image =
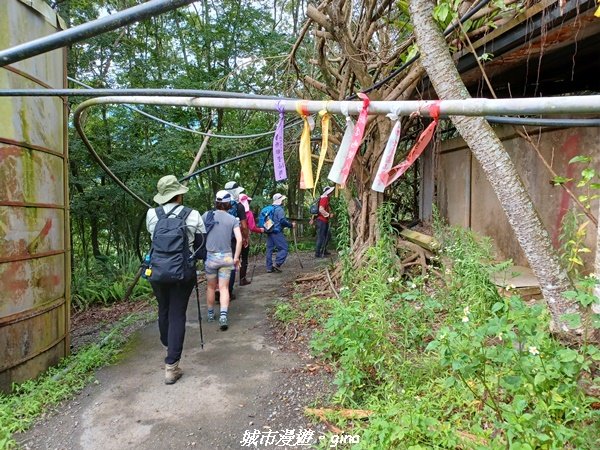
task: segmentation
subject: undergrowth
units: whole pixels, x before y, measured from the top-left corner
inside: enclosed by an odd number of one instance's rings
[[[123,299],[140,266],[139,260],[132,254],[124,254],[99,260],[93,260],[88,268],[81,264],[74,266],[72,280],[71,300],[73,308],[77,311],[82,311],[95,304],[108,305],[119,301]],[[131,295],[131,299],[152,296],[152,288],[148,282],[140,280],[135,286]]]
[[[6,449],[16,448],[16,443],[12,437],[13,434],[27,430],[36,418],[53,406],[70,397],[81,390],[93,378],[95,370],[113,362],[126,343],[128,334],[124,332],[132,324],[142,321],[146,322],[152,319],[156,313],[135,313],[122,319],[98,342],[83,348],[77,353],[63,359],[59,365],[52,367],[35,379],[13,386],[12,394],[0,394],[0,448]]]
[[[508,268],[508,263],[494,264],[490,243],[463,229],[439,227],[436,234],[442,245],[437,260],[425,276],[410,278],[399,272],[393,242],[389,207],[383,207],[377,222],[382,225],[382,238],[369,251],[361,268],[345,275],[339,299],[327,299],[327,315],[321,317],[321,327],[315,332],[311,345],[314,352],[335,367],[336,393],[331,401],[341,408],[371,410],[372,414],[367,420],[353,421],[334,416],[330,419],[347,434],[359,434],[361,442],[351,447],[359,449],[423,449],[427,448],[526,449],[600,448],[599,400],[586,395],[580,387],[582,380],[599,385],[592,372],[600,360],[600,351],[596,346],[586,345],[576,349],[566,347],[549,335],[549,315],[544,305],[527,303],[517,296],[502,297],[490,280],[490,273]],[[304,303],[301,312],[282,307],[280,320],[297,320],[297,315],[312,308]],[[589,296],[578,290],[571,295],[589,300]],[[589,283],[581,289],[591,289],[595,283]]]

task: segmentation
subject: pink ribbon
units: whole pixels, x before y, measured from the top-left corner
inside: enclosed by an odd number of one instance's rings
[[[421,134],[418,138],[415,144],[408,154],[405,160],[393,167],[385,173],[380,174],[381,183],[384,183],[386,187],[390,185],[406,172],[414,162],[422,153],[430,142],[439,121],[439,101],[436,101],[428,108],[433,121]]]
[[[366,94],[362,93],[358,93],[358,97],[363,100],[363,105],[354,129],[354,132],[347,156],[341,171],[339,184],[345,185],[348,176],[355,156],[362,141],[367,121],[368,109],[370,101]]]
[[[287,179],[287,175],[284,156],[284,144],[283,146],[284,136],[285,110],[279,101],[277,107],[279,114],[279,120],[275,132],[273,140],[273,160],[275,176],[275,181],[281,181]]]

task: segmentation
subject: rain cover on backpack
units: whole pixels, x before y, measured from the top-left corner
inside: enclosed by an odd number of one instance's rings
[[[194,261],[190,260],[190,251],[185,220],[193,210],[184,206],[179,213],[174,215],[173,210],[166,215],[162,207],[157,207],[155,211],[158,218],[153,235],[150,262],[151,274],[148,280],[165,283],[172,283],[191,279],[196,275]]]
[[[275,226],[273,219],[273,214],[275,209],[275,205],[268,205],[263,207],[259,214],[258,221],[258,228],[264,228],[265,233],[270,233],[278,230],[274,230]]]

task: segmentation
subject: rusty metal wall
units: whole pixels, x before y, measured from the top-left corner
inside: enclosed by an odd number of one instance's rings
[[[442,213],[452,225],[469,226],[477,233],[492,237],[499,257],[513,260],[515,264],[527,266],[527,262],[493,190],[476,159],[471,157],[469,150],[462,139],[454,139],[443,143],[439,161],[437,194],[437,202]],[[562,187],[552,185],[552,177],[529,144],[515,134],[511,127],[499,127],[495,130],[501,138],[525,185],[543,223],[549,233],[555,247],[559,248],[559,237],[562,220],[568,210],[575,207],[574,202]],[[548,130],[530,130],[529,134],[536,143],[545,159],[550,162],[556,174],[576,179],[581,178],[582,165],[567,163],[576,155],[588,155],[593,157],[594,167],[598,172],[600,165],[600,128],[571,128]],[[587,270],[592,270],[596,245],[596,228],[590,223],[584,245],[593,252],[584,255]],[[583,189],[578,189],[572,181],[568,186],[578,195],[587,194]],[[599,208],[596,200],[592,205],[591,211],[595,216]]]
[[[67,177],[67,106],[64,99],[26,97],[0,98],[0,390],[9,391],[12,383],[26,380],[34,377],[68,353],[70,262]],[[48,5],[39,0],[0,0],[0,49],[8,48],[55,32],[66,27],[64,23]],[[0,88],[66,88],[66,50],[60,49],[22,61],[0,69]]]

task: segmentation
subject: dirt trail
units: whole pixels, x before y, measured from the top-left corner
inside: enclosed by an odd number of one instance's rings
[[[313,429],[316,443],[318,436],[318,426],[309,424],[302,414],[303,408],[315,392],[322,391],[320,376],[302,375],[307,362],[295,354],[281,351],[268,337],[267,307],[291,293],[283,284],[301,273],[314,270],[315,260],[307,254],[303,254],[304,269],[300,269],[296,256],[291,254],[282,274],[267,274],[259,259],[252,285],[236,288],[238,298],[230,306],[230,328],[224,332],[220,331],[217,323],[203,323],[205,348],[200,350],[195,292],[189,304],[185,344],[181,364],[185,375],[173,386],[164,385],[163,359],[165,351],[159,341],[157,323],[151,323],[138,332],[118,363],[97,371],[96,381],[74,399],[63,405],[24,434],[15,437],[24,449],[175,449],[188,448],[213,449],[259,448],[287,448],[280,444],[249,446],[244,433],[288,430]],[[204,289],[201,285],[201,311],[206,318]]]

